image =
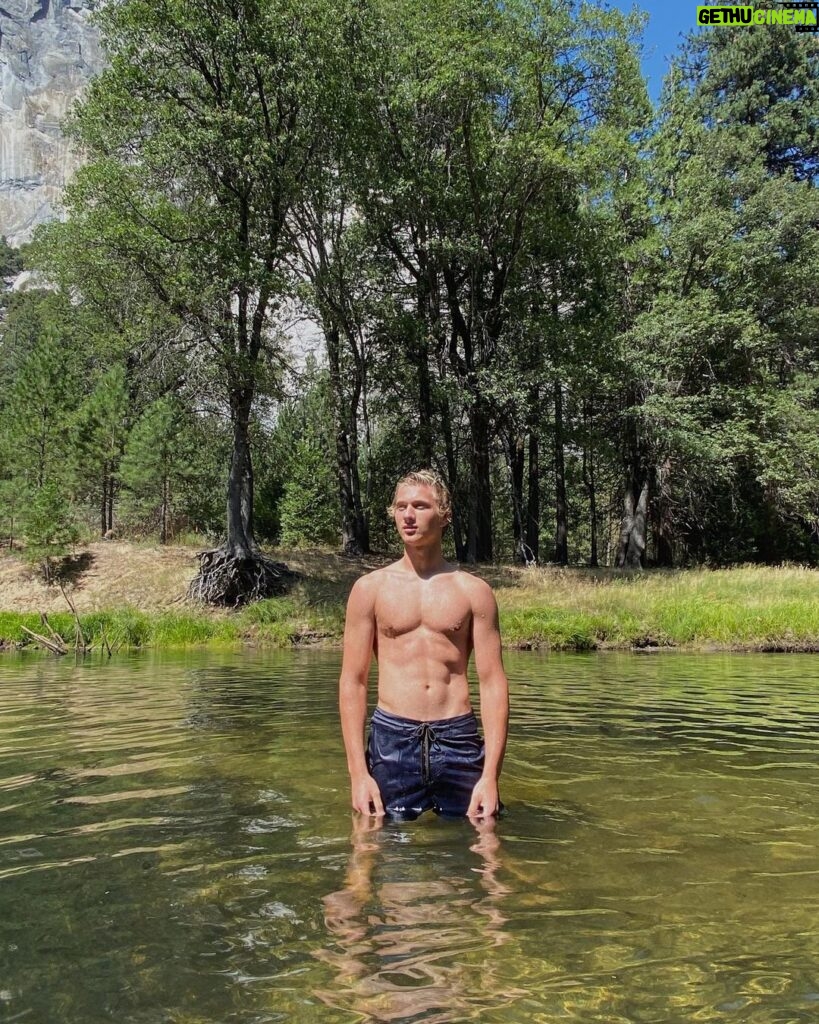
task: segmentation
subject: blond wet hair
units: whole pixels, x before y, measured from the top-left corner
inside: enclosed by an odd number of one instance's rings
[[[445,483],[438,473],[430,469],[420,469],[406,474],[399,479],[395,487],[392,501],[387,510],[391,517],[395,512],[395,503],[398,490],[403,486],[408,485],[412,486],[425,485],[430,487],[434,494],[439,513],[449,521],[451,517],[451,495]]]

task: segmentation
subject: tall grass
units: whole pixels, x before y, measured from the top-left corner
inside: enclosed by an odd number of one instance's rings
[[[658,647],[819,650],[819,571],[801,568],[744,566],[732,569],[664,571],[626,574],[578,569],[490,570],[499,602],[503,640],[509,646],[583,651],[604,648]],[[247,643],[278,647],[317,642],[339,643],[342,634],[348,581],[317,578],[301,580],[288,596],[265,600],[235,612],[194,609],[146,612],[130,607],[80,614],[85,641],[101,647],[106,639],[112,648],[177,647]],[[0,611],[0,645],[30,645],[21,627],[44,633],[38,614]],[[68,613],[49,614],[50,625],[73,648],[76,623]]]
[[[145,612],[128,607],[111,611],[100,611],[81,614],[80,620],[84,641],[87,646],[103,649],[107,643],[113,650],[149,647],[184,647],[201,644],[237,643],[242,639],[240,631],[230,619],[215,617],[206,613],[166,612]],[[23,631],[23,626],[47,638],[49,634],[36,613],[0,612],[0,643],[9,646],[31,647],[34,642]],[[63,639],[67,647],[73,648],[76,640],[76,624],[72,615],[65,613],[50,613],[47,618],[51,629]]]
[[[819,571],[802,568],[745,566],[732,569],[663,571],[629,574],[575,570],[537,570],[522,574],[515,587],[504,586],[498,592],[504,638],[510,644],[550,646],[559,649],[587,649],[596,647],[703,646],[803,649],[819,648]]]

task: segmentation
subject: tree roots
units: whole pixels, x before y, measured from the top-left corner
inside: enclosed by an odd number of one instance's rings
[[[201,603],[234,607],[283,593],[293,581],[299,578],[299,574],[291,570],[285,565],[258,554],[249,557],[233,555],[225,547],[199,553],[200,569],[188,587],[188,597]]]

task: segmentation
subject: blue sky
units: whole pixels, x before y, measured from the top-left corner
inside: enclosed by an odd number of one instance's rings
[[[656,102],[659,97],[662,81],[669,67],[669,58],[677,50],[683,35],[695,26],[696,4],[680,5],[659,0],[645,0],[635,3],[630,0],[610,0],[612,5],[626,12],[636,7],[648,13],[649,19],[643,37],[644,48],[643,71],[648,79],[648,87],[651,98]]]

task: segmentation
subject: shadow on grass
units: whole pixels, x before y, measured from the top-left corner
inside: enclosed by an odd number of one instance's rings
[[[76,589],[81,589],[82,578],[94,565],[96,560],[94,555],[89,550],[72,555],[64,556],[58,564],[52,569],[51,576],[54,583],[70,584]]]

